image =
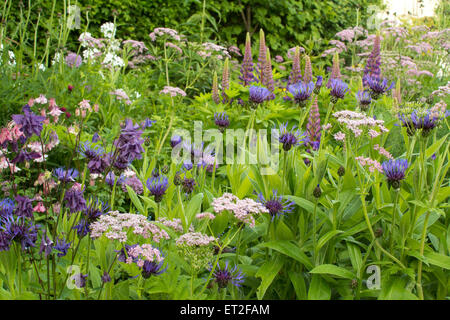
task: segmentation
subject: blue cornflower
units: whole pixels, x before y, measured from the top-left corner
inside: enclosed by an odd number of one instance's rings
[[[154,276],[159,275],[163,273],[167,270],[167,265],[164,269],[163,266],[164,261],[159,262],[145,260],[144,263],[142,267],[142,276],[144,279],[148,279],[149,277],[153,275]]]
[[[219,129],[222,133],[230,124],[229,118],[227,114],[224,112],[220,113],[215,113],[214,117],[215,123],[219,128]]]
[[[330,86],[331,90],[330,93],[331,97],[331,101],[332,103],[336,103],[339,99],[343,99],[345,95],[349,90],[349,88],[347,84],[341,80],[336,78],[330,80]]]
[[[382,167],[383,171],[387,178],[388,182],[388,184],[392,186],[396,189],[400,188],[400,181],[404,179],[405,177],[405,173],[408,167],[408,163],[406,159],[399,159],[395,160],[389,160],[382,163]]]
[[[371,104],[371,100],[372,100],[370,92],[367,90],[363,90],[362,92],[360,89],[356,95],[360,108],[360,109],[364,111],[368,109],[369,105]]]
[[[302,140],[305,136],[305,133],[298,131],[300,130],[295,130],[296,126],[295,126],[290,130],[292,131],[288,131],[287,128],[288,122],[284,123],[286,124],[280,125],[279,134],[279,142],[283,144],[283,148],[285,151],[289,151],[293,146],[298,146]]]
[[[101,215],[107,214],[110,207],[108,203],[104,203],[97,198],[96,199],[90,198],[84,211],[84,215],[80,219],[78,224],[73,227],[73,229],[76,229],[79,237],[85,236],[89,232],[89,228],[92,223],[98,220]]]
[[[59,181],[64,182],[74,182],[77,178],[79,175],[79,171],[75,169],[71,168],[67,170],[66,170],[63,168],[58,168],[53,171],[53,176],[55,176]]]
[[[231,269],[227,260],[224,267],[220,267],[219,263],[217,263],[217,266],[213,274],[214,281],[218,284],[219,288],[223,288],[227,287],[230,283],[236,287],[240,287],[244,281],[244,274],[235,266]],[[208,270],[211,271],[212,267],[211,265]]]
[[[160,202],[168,187],[168,181],[167,177],[161,176],[150,178],[147,181],[147,188],[149,189],[151,196],[152,194],[155,198],[155,202]]]
[[[254,103],[259,104],[260,104],[269,99],[271,93],[268,89],[264,87],[254,86],[250,86],[249,89],[249,100]]]
[[[294,97],[294,101],[302,106],[306,105],[306,101],[310,99],[312,93],[316,85],[312,82],[306,83],[302,82],[298,82],[296,83],[288,86],[287,89],[293,96]]]
[[[90,160],[98,157],[104,154],[104,150],[100,145],[92,146],[92,142],[86,141],[81,143],[78,149],[78,151],[81,156]]]
[[[173,148],[177,145],[182,142],[182,137],[177,135],[173,135],[171,138],[170,143],[171,147]]]
[[[272,197],[267,199],[265,199],[262,193],[258,193],[258,202],[259,202],[265,206],[269,211],[269,212],[272,217],[272,221],[276,216],[284,215],[284,214],[292,212],[295,203],[287,199],[284,199],[283,196],[277,196],[277,190],[273,190],[272,193]]]
[[[367,80],[368,85],[370,88],[372,92],[372,98],[376,101],[379,97],[381,95],[392,89],[395,83],[393,81],[390,86],[388,86],[388,82],[386,78],[382,80],[375,77],[368,77]]]
[[[57,239],[56,243],[57,244],[53,246],[53,250],[54,249],[60,252],[56,254],[58,257],[62,257],[66,255],[69,248],[70,248],[71,242],[67,243],[62,237],[61,239]]]
[[[145,120],[140,123],[141,129],[144,130],[147,128],[153,127],[152,126],[153,124],[157,122],[148,118],[145,119]]]

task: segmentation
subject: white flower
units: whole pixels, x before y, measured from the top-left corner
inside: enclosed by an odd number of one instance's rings
[[[110,39],[114,38],[116,30],[114,23],[110,22],[106,22],[108,23],[104,23],[100,28],[101,31],[106,38]]]
[[[112,53],[107,53],[103,61],[103,64],[108,65],[112,67],[121,67],[125,66],[125,64],[122,58]]]

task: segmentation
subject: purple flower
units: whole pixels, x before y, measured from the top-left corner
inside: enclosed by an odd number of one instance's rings
[[[72,213],[86,210],[86,201],[83,196],[83,190],[81,190],[81,186],[78,186],[76,183],[71,189],[67,190],[64,196],[64,200],[66,201],[67,208],[68,206],[71,212]]]
[[[78,55],[74,53],[71,52],[66,56],[65,61],[68,66],[72,68],[73,66],[78,67],[82,64],[82,60],[81,56]]]
[[[23,217],[18,217],[10,216],[3,220],[3,224],[0,228],[0,250],[9,250],[9,245],[10,247],[12,241],[20,243],[22,250],[30,247],[34,247],[37,239],[37,229],[35,225],[28,221]]]
[[[39,116],[33,113],[28,105],[25,105],[22,110],[23,115],[18,114],[12,115],[12,118],[16,124],[21,125],[21,130],[26,138],[28,138],[35,134],[39,137],[43,127],[43,122],[46,118],[43,116]]]
[[[241,75],[239,78],[244,86],[247,86],[254,81],[253,66],[252,54],[251,49],[251,42],[249,33],[247,33],[246,38],[245,50],[244,55],[243,61],[241,65],[241,70],[240,68]]]
[[[134,125],[132,119],[125,119],[125,125],[122,129],[119,138],[113,143],[119,151],[119,156],[116,162],[115,165],[119,164],[124,164],[126,162],[131,162],[135,159],[141,159],[144,151],[142,145],[145,141],[141,138],[142,132],[140,129],[139,125]],[[119,165],[120,169],[123,167]]]
[[[321,132],[320,117],[317,100],[317,97],[316,97],[311,107],[309,116],[306,128],[306,135],[305,144],[310,146],[316,151],[319,149],[321,136]],[[307,152],[311,152],[308,149]]]
[[[279,142],[283,144],[283,149],[288,152],[291,148],[299,145],[302,138],[306,135],[298,130],[295,130],[296,126],[293,127],[291,131],[288,131],[287,128],[288,123],[286,122],[285,124],[280,126],[279,132],[280,136],[279,138]]]
[[[18,154],[16,156],[12,161],[12,163],[16,163],[15,164],[33,160],[38,158],[42,157],[41,154],[40,154],[36,152],[27,152],[23,150],[20,150]]]
[[[222,132],[228,127],[230,123],[228,115],[224,112],[220,113],[215,113],[214,117],[215,123],[218,126],[220,131]]]
[[[124,192],[128,192],[127,188],[126,187],[127,185],[132,188],[135,193],[138,194],[142,194],[143,190],[143,186],[141,181],[135,176],[128,178],[123,182],[121,187]]]
[[[60,252],[56,254],[58,257],[62,257],[66,255],[69,248],[70,248],[71,242],[67,243],[62,237],[61,239],[57,239],[56,244],[53,248],[58,251]]]
[[[33,209],[32,200],[27,197],[19,195],[15,197],[16,203],[16,207],[14,211],[14,214],[19,217],[25,217],[32,218],[33,216]]]
[[[39,253],[40,254],[43,252],[45,252],[45,257],[46,257],[50,254],[51,254],[53,247],[53,241],[49,239],[45,231],[44,234],[42,236]]]
[[[182,185],[183,191],[187,194],[188,194],[192,193],[196,184],[195,179],[191,178],[186,178],[182,181]]]
[[[154,276],[159,275],[166,271],[167,269],[167,265],[165,268],[161,268],[163,267],[163,261],[159,262],[159,263],[152,261],[145,260],[143,265],[142,268],[142,277],[147,280],[150,276]]]
[[[85,210],[83,211],[83,215],[80,219],[78,224],[72,228],[76,229],[79,237],[82,237],[88,234],[90,225],[94,222],[98,220],[101,215],[107,214],[109,208],[109,204],[101,201],[97,198],[96,199],[90,198],[87,205]]]
[[[182,137],[177,135],[173,135],[171,138],[170,143],[171,147],[173,148],[177,145],[182,142]]]
[[[366,90],[361,91],[360,89],[356,95],[356,97],[357,99],[361,110],[367,110],[369,105],[371,104],[371,100],[372,100],[370,92],[367,90]]]
[[[70,182],[74,182],[79,175],[79,174],[78,170],[71,168],[67,170],[66,170],[63,168],[58,168],[53,171],[53,176],[55,176],[59,181],[67,183]]]
[[[79,288],[84,288],[86,285],[86,280],[88,276],[88,274],[84,274],[80,273],[75,275],[71,278],[75,280],[75,285]]]
[[[219,288],[223,288],[227,287],[230,283],[239,288],[244,281],[244,274],[242,274],[241,270],[235,266],[232,268],[229,267],[228,260],[223,268],[220,267],[219,263],[217,263],[217,266],[212,276],[214,277],[214,281],[218,284]],[[213,268],[211,267],[208,269],[210,270]]]
[[[305,83],[301,82],[297,82],[297,83],[290,85],[288,85],[287,89],[293,96],[296,103],[300,104],[301,107],[305,106],[307,100],[309,100],[313,91],[315,86],[313,82]]]
[[[149,178],[147,181],[147,188],[149,189],[151,196],[152,194],[155,198],[155,202],[160,202],[168,187],[168,180],[166,177],[162,176],[158,176],[158,177]]]
[[[422,130],[422,136],[426,137],[431,131],[433,129],[439,124],[439,119],[433,115],[431,111],[427,110],[420,112],[415,109],[409,116],[403,115],[398,116],[402,122],[402,126],[406,127],[408,135],[413,135],[416,130]]]
[[[330,93],[332,102],[335,103],[339,100],[337,99],[343,99],[345,95],[349,90],[349,88],[347,84],[341,80],[339,79],[331,79],[330,84],[331,89]]]
[[[120,262],[124,262],[125,263],[127,258],[129,255],[129,253],[130,249],[134,248],[139,245],[137,244],[133,244],[135,245],[125,245],[126,254],[123,247],[121,250],[115,250],[115,252],[118,252],[117,260]],[[137,258],[133,258],[133,262],[137,262],[138,259]]]
[[[182,168],[186,170],[187,171],[189,171],[193,168],[193,164],[188,160],[184,162],[182,166]]]
[[[249,87],[249,100],[254,103],[259,104],[260,104],[269,99],[271,92],[266,88],[264,87],[253,86]]]
[[[283,198],[282,196],[277,196],[277,190],[273,190],[272,193],[272,197],[267,199],[265,199],[262,193],[258,193],[258,202],[259,202],[265,206],[269,211],[270,215],[272,216],[272,220],[277,216],[284,215],[284,214],[292,212],[294,206],[294,202],[291,201]]]
[[[314,89],[314,93],[319,94],[321,88],[323,84],[323,77],[321,76],[317,76],[316,84],[315,85]]]
[[[406,170],[408,167],[408,163],[406,159],[398,159],[396,160],[389,160],[382,163],[382,167],[383,171],[387,178],[388,182],[388,184],[392,186],[397,190],[400,186],[400,181],[404,179]]]
[[[148,118],[146,118],[143,122],[142,121],[140,125],[143,131],[144,130],[147,128],[153,127],[152,126],[153,124],[157,122],[153,120],[151,120]]]
[[[106,271],[104,271],[103,275],[101,277],[102,282],[105,283],[111,282],[112,279],[111,278],[108,272]]]
[[[364,70],[363,83],[363,84],[366,88],[369,84],[368,85],[368,80],[369,78],[373,78],[377,80],[377,82],[380,78],[381,71],[380,68],[381,63],[380,46],[380,35],[377,35],[374,40],[373,48],[371,53],[369,57],[368,58],[367,63]]]
[[[392,89],[395,83],[393,81],[390,86],[388,86],[388,82],[386,78],[384,78],[381,82],[381,80],[374,77],[369,77],[367,80],[368,86],[370,87],[372,94],[372,98],[376,100],[380,97],[379,96],[383,94]]]
[[[12,215],[15,207],[15,202],[12,200],[8,198],[7,198],[0,201],[0,218],[6,218]]]
[[[106,175],[105,180],[105,181],[109,186],[113,187],[115,182],[116,182],[117,185],[119,185],[125,180],[123,176],[122,175],[117,179],[117,183],[116,180],[116,176],[113,171],[111,171]]]
[[[97,143],[100,139],[100,137],[98,133],[96,131],[93,136],[91,141],[93,142],[91,143]]]
[[[80,143],[78,150],[78,151],[82,157],[86,158],[90,160],[102,155],[104,152],[104,150],[101,146],[97,145],[93,147],[92,145],[93,144],[88,141]],[[94,137],[93,136],[92,141],[94,143]]]

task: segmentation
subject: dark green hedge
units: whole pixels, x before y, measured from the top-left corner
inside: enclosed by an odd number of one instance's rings
[[[266,31],[268,45],[276,52],[280,53],[288,48],[298,44],[317,50],[324,43],[318,39],[330,39],[337,32],[344,28],[355,25],[358,7],[361,15],[360,21],[366,21],[368,5],[379,4],[379,0],[371,1],[365,0],[211,0],[206,0],[206,9],[203,39],[213,39],[230,45],[235,44],[243,44],[245,40],[245,33],[249,30],[252,34],[262,28]],[[199,41],[201,36],[201,25],[203,4],[203,0],[78,0],[78,4],[81,8],[82,24],[86,22],[86,10],[89,10],[90,26],[90,31],[98,34],[98,28],[102,23],[113,20],[113,14],[117,14],[118,31],[117,36],[126,39],[148,40],[148,34],[156,27],[166,27],[173,28]],[[50,0],[32,0],[31,22],[36,20],[38,10],[42,9],[41,27],[48,28],[48,21],[54,1]],[[19,17],[19,7],[23,2],[23,10],[27,11],[28,1],[8,0],[12,2],[11,13],[14,17]],[[57,13],[63,13],[64,0],[55,0],[55,16],[53,20],[54,24],[58,23]],[[69,40],[69,44],[75,45],[78,33],[74,31]],[[40,38],[41,44],[45,43],[45,29]]]

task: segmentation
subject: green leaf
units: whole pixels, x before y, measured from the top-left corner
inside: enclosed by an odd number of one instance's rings
[[[295,244],[289,241],[285,240],[279,240],[275,241],[266,242],[259,245],[273,249],[298,261],[304,265],[308,270],[314,268],[311,262],[304,252]]]
[[[312,270],[311,269],[310,273],[317,274],[328,274],[336,276],[343,278],[350,279],[350,280],[355,278],[355,274],[348,270],[347,269],[330,264],[324,264],[318,266]]]
[[[424,255],[427,260],[428,263],[430,264],[450,270],[450,257],[445,255],[434,252],[424,252]]]
[[[297,299],[302,300],[306,300],[307,298],[306,287],[303,275],[299,273],[293,272],[289,272],[288,274],[291,281],[294,287],[295,292],[296,292]]]
[[[328,284],[320,275],[316,274],[315,273],[312,277],[312,278],[308,293],[308,300],[329,300],[331,297],[331,289]]]
[[[203,198],[203,193],[199,193],[192,197],[192,198],[188,204],[185,211],[187,220],[188,220],[188,226],[190,226],[195,215],[199,210],[201,206]]]
[[[449,134],[448,134],[444,136],[439,140],[437,141],[432,145],[430,147],[426,149],[425,158],[425,159],[429,159],[442,145],[446,140]]]
[[[268,288],[275,278],[282,267],[284,263],[278,257],[274,260],[271,260],[264,263],[258,271],[255,276],[262,279],[261,283],[257,290],[257,296],[260,301],[263,298]]]
[[[343,233],[343,231],[339,230],[334,230],[327,232],[325,235],[320,238],[317,244],[317,251],[321,249],[328,241],[336,235],[340,233]]]
[[[134,191],[130,186],[126,185],[125,185],[128,191],[129,196],[135,207],[139,210],[140,214],[145,215],[147,215],[147,213],[142,205],[142,204]]]

